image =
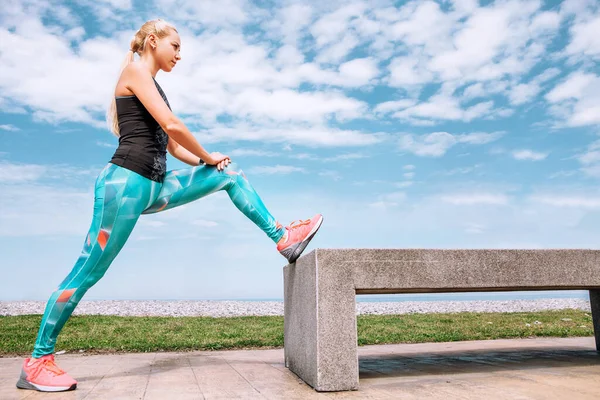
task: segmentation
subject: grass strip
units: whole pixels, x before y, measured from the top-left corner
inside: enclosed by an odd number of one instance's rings
[[[56,351],[96,353],[207,350],[265,348],[283,347],[284,332],[283,317],[275,316],[217,318],[209,317],[130,317],[87,315],[79,315],[70,317],[58,338]],[[568,309],[556,311],[505,313],[452,313],[385,315],[361,315],[357,317],[358,345],[402,343],[441,342],[509,338],[552,337],[580,337],[593,335],[593,329],[591,313],[579,310]],[[20,316],[0,316],[0,356],[23,356],[31,353],[41,321],[41,315],[24,315]]]

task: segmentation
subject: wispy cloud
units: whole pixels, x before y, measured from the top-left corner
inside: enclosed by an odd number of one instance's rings
[[[509,198],[506,194],[490,193],[458,193],[454,194],[448,194],[440,196],[440,199],[444,202],[459,206],[466,205],[505,205],[509,203]]]
[[[210,228],[213,227],[215,227],[219,225],[217,222],[213,221],[200,219],[196,219],[196,220],[191,221],[192,226],[193,225]]]
[[[378,200],[369,204],[369,207],[373,208],[382,209],[386,209],[391,207],[395,207],[404,202],[407,198],[406,193],[401,191],[396,191],[398,192],[393,192],[385,194],[378,196]]]
[[[514,159],[519,160],[540,161],[546,159],[548,155],[548,153],[538,152],[531,150],[524,149],[522,150],[516,150],[512,152],[512,155]]]
[[[425,156],[438,157],[443,155],[452,147],[460,143],[476,145],[486,144],[497,140],[504,135],[500,132],[488,133],[480,132],[468,134],[454,135],[447,132],[436,132],[419,136],[411,134],[407,134],[401,137],[399,144],[400,150],[408,151],[419,156]]]
[[[96,145],[102,147],[108,148],[112,148],[116,149],[118,144],[116,143],[110,143],[98,140],[97,142],[96,140]]]
[[[301,172],[303,173],[307,171],[304,168],[286,165],[277,165],[273,166],[257,166],[251,167],[248,171],[249,173],[263,175],[284,175],[293,173],[297,172]]]
[[[41,178],[47,170],[46,167],[39,165],[15,164],[7,162],[0,162],[0,183],[20,183],[28,181],[35,181]]]
[[[538,195],[529,197],[531,201],[542,204],[558,207],[592,209],[596,209],[600,208],[600,197],[579,196],[551,195]]]
[[[10,124],[3,124],[1,125],[0,126],[0,130],[8,131],[11,132],[15,132],[20,130],[20,128]]]

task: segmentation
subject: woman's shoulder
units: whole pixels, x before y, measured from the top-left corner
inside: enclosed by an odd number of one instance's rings
[[[131,89],[133,87],[138,87],[143,81],[153,80],[153,79],[149,71],[138,63],[134,62],[127,65],[123,70],[120,77],[115,94],[116,96],[127,95],[136,95]]]
[[[142,78],[152,77],[151,76],[150,72],[139,63],[137,62],[132,62],[126,66],[123,70],[122,75],[123,77]]]

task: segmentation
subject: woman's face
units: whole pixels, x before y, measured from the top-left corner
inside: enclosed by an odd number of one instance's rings
[[[153,53],[160,69],[166,72],[170,72],[178,61],[181,59],[180,54],[180,48],[181,44],[179,34],[173,30],[170,30],[170,34],[156,41],[156,48]]]

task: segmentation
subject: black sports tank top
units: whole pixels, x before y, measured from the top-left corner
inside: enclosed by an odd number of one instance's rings
[[[166,171],[166,159],[168,136],[136,96],[116,96],[116,105],[120,134],[118,147],[110,162],[116,165],[126,168],[154,181],[163,182]],[[156,87],[169,108],[170,106],[165,94],[155,79]]]

